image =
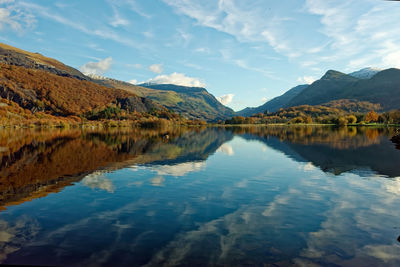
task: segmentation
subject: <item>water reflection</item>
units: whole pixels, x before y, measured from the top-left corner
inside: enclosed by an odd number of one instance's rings
[[[282,127],[236,127],[231,130],[237,134],[239,134],[248,140],[258,140],[264,143],[268,146],[284,153],[289,157],[297,161],[304,162],[309,162],[325,171],[338,175],[344,172],[354,171],[362,175],[370,175],[370,170],[384,176],[393,177],[400,176],[400,164],[399,152],[392,143],[389,138],[395,134],[395,128],[341,127],[343,128],[329,127]]]
[[[90,187],[102,187],[107,191],[112,191],[112,185],[97,174],[92,172],[99,170],[112,170],[122,168],[134,164],[145,164],[149,163],[163,165],[189,162],[185,165],[175,165],[165,168],[164,171],[181,172],[181,176],[185,174],[184,168],[199,167],[194,161],[204,160],[225,142],[233,138],[233,134],[222,129],[186,128],[173,128],[160,131],[127,130],[123,131],[116,130],[104,132],[99,131],[61,130],[13,130],[0,132],[0,146],[4,148],[0,155],[0,211],[4,206],[18,204],[36,198],[45,196],[52,192],[58,192],[61,188],[81,180]],[[170,135],[168,141],[164,138],[166,134]]]
[[[30,131],[1,136],[2,157],[0,174],[3,210],[0,214],[0,262],[12,264],[40,264],[73,266],[146,265],[184,266],[189,265],[211,265],[334,266],[398,266],[400,262],[399,228],[400,215],[395,212],[400,203],[400,152],[390,140],[394,129],[303,127],[236,127],[225,129],[221,128],[169,129],[162,131],[116,131],[106,132],[73,130],[45,132]]]

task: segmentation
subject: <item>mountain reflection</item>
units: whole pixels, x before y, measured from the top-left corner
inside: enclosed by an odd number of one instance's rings
[[[342,173],[351,171],[356,172],[362,175],[368,175],[371,171],[384,176],[393,177],[400,176],[400,152],[389,139],[396,133],[394,128],[343,127],[342,128],[330,127],[314,127],[310,126],[298,127],[277,126],[275,127],[240,127],[231,129],[235,134],[239,134],[244,138],[250,140],[255,139],[261,141],[269,147],[282,152],[286,155],[295,160],[301,162],[310,162],[324,171],[338,175]]]
[[[178,177],[203,168],[207,158],[217,151],[230,155],[235,155],[232,147],[225,143],[237,135],[248,140],[257,140],[274,149],[280,151],[296,161],[310,163],[324,171],[337,175],[346,172],[361,172],[367,175],[368,171],[391,177],[400,176],[400,152],[390,140],[394,133],[394,129],[388,128],[346,127],[342,128],[322,127],[297,127],[278,126],[272,127],[193,128],[178,128],[158,130],[111,130],[107,131],[91,130],[0,130],[0,209],[44,196],[52,192],[57,192],[66,186],[81,180],[87,186],[112,193],[114,189],[113,184],[102,175],[103,172],[140,164],[149,165],[158,175],[150,182],[155,186],[162,186],[165,174]]]
[[[84,178],[83,183],[91,187],[101,188],[107,191],[112,192],[112,185],[106,182],[99,173],[89,174],[99,170],[107,171],[121,168],[135,164],[155,164],[159,165],[172,164],[204,160],[224,143],[233,137],[233,133],[218,129],[192,128],[176,128],[157,131],[148,130],[110,131],[53,130],[49,131],[22,130],[16,131],[4,131],[0,132],[0,202],[0,209],[4,209],[5,206],[17,204],[55,192]],[[168,134],[169,138],[164,138]],[[174,167],[170,167],[172,172]]]

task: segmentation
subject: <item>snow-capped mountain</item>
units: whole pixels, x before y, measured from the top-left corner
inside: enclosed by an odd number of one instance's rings
[[[364,68],[358,71],[353,72],[348,74],[348,75],[361,79],[369,79],[375,75],[377,73],[381,71],[381,69],[369,67],[368,68]]]

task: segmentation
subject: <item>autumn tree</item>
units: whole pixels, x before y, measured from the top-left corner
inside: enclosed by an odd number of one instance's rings
[[[355,124],[357,121],[357,117],[353,115],[350,115],[346,117],[347,120],[349,124]]]
[[[378,120],[379,116],[376,112],[372,110],[373,111],[368,112],[365,117],[365,121],[368,122],[376,122]]]

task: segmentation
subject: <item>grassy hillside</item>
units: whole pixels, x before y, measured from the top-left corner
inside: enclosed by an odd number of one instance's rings
[[[164,92],[174,92],[184,101],[180,101],[173,105],[170,105],[162,103],[162,104],[187,118],[195,118],[202,119],[208,121],[214,121],[231,117],[235,114],[233,110],[227,107],[222,104],[211,94],[204,88],[195,87],[191,87],[181,86],[169,84],[144,84],[143,87],[154,89]]]
[[[231,117],[235,115],[233,110],[223,105],[211,94],[204,88],[180,86],[171,84],[146,84],[139,86],[111,79],[98,80],[103,84],[107,86],[120,89],[137,94],[137,95],[148,98],[165,107],[189,119],[199,119],[207,121],[214,121]]]
[[[299,94],[295,97],[286,105],[283,107],[288,107],[302,105],[306,104],[311,105],[316,105],[328,102],[332,100],[342,99],[342,97],[338,97],[337,93],[343,91],[352,84],[355,84],[359,79],[334,70],[329,70],[321,79],[316,81],[309,86]]]
[[[183,102],[184,100],[178,93],[171,91],[165,91],[153,89],[135,85],[125,82],[117,80],[111,79],[97,80],[96,81],[106,86],[127,91],[135,94],[139,96],[148,98],[164,106],[168,107],[172,107],[177,106],[178,102]]]
[[[233,110],[223,105],[211,94],[207,90],[203,88],[179,86],[167,84],[146,84],[139,86],[117,80],[109,79],[105,79],[97,81],[107,86],[120,89],[137,94],[137,95],[148,98],[183,116],[190,119],[199,119],[207,121],[214,121],[231,117],[235,114]]]

